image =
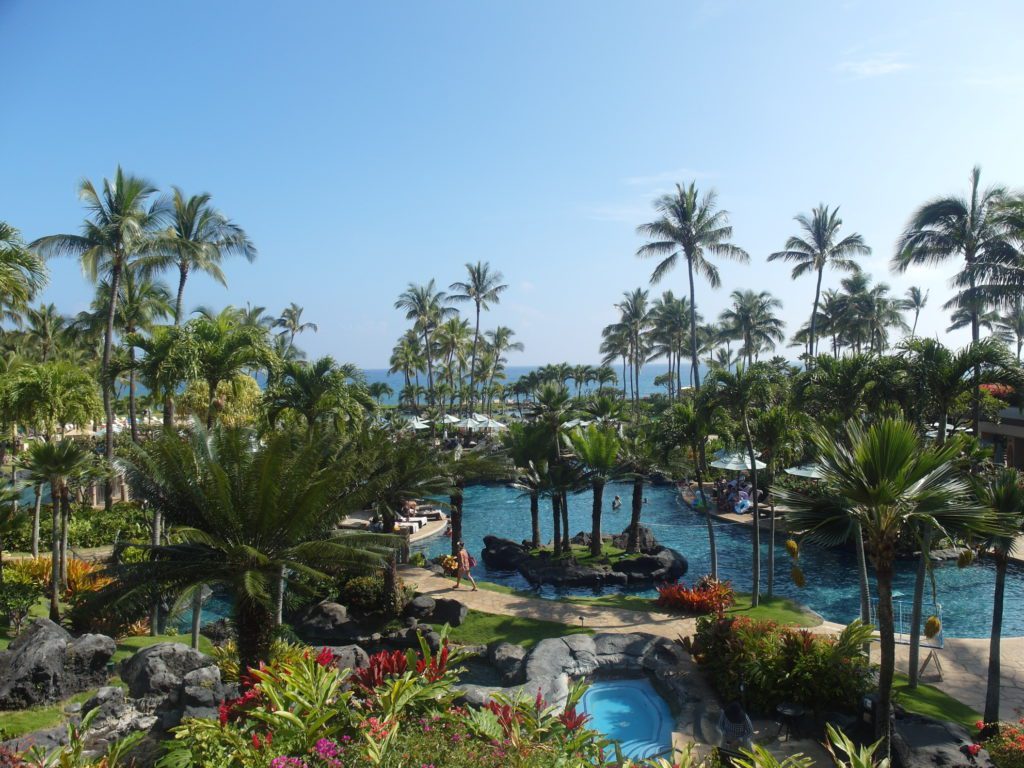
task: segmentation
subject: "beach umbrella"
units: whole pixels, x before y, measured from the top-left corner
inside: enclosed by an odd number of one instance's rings
[[[814,479],[822,479],[823,475],[820,467],[817,464],[809,463],[808,464],[800,465],[784,469],[785,473],[792,476]]]
[[[737,451],[727,451],[725,448],[717,450],[713,455],[715,459],[722,459],[734,456],[740,456],[747,457],[747,450]],[[763,454],[759,451],[755,450],[754,454],[756,459],[758,458]]]
[[[454,416],[451,414],[446,414],[440,421],[444,424],[449,425],[453,424],[457,424],[459,421],[458,417]]]
[[[483,423],[483,428],[489,430],[498,430],[505,429],[506,425],[491,418],[487,417]]]
[[[409,427],[414,430],[422,430],[430,428],[430,424],[425,420],[416,417],[409,422]]]
[[[573,429],[577,427],[585,427],[590,425],[592,421],[585,420],[576,418],[578,419],[573,419],[566,422],[561,426],[566,429]]]
[[[751,470],[748,454],[737,452],[736,453],[724,454],[721,457],[710,463],[710,466],[721,469],[735,471],[747,471]],[[767,465],[755,458],[755,465],[757,469],[764,469]]]
[[[485,423],[474,418],[468,417],[454,422],[454,426],[461,429],[482,429]]]

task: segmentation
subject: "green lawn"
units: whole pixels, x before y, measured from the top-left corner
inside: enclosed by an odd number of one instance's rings
[[[12,738],[34,731],[59,725],[64,719],[64,710],[69,704],[78,703],[83,703],[95,693],[95,689],[72,696],[64,701],[50,705],[23,710],[4,712],[0,722],[0,739]]]
[[[975,729],[975,724],[983,717],[968,706],[930,685],[920,684],[913,691],[908,688],[908,679],[905,675],[897,673],[894,681],[893,692],[894,702],[908,711],[925,716],[958,723],[964,726],[972,734]]]
[[[171,642],[189,645],[191,640],[190,635],[184,634],[175,634],[177,635],[138,636],[123,638],[117,641],[117,649],[113,657],[114,663],[119,663],[141,649],[162,642]],[[203,653],[209,654],[213,647],[209,639],[200,634],[199,643],[199,650]]]
[[[591,629],[569,626],[556,622],[491,614],[470,610],[464,623],[451,629],[449,636],[453,642],[464,644],[487,644],[497,641],[504,641],[530,648],[542,639],[580,633],[593,634]]]

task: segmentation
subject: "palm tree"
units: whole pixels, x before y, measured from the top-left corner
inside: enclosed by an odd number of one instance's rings
[[[77,477],[91,470],[93,462],[91,453],[72,440],[63,440],[59,442],[33,442],[29,449],[25,463],[30,474],[38,485],[45,479],[50,484],[52,504],[51,579],[50,620],[60,623],[59,596],[64,586],[66,577],[67,535],[71,512],[69,485]]]
[[[958,294],[958,299],[978,299],[978,282],[997,265],[1014,256],[1015,251],[1003,212],[1008,201],[1007,191],[1001,185],[980,190],[980,167],[972,168],[969,197],[965,198],[952,196],[933,199],[916,210],[899,240],[891,265],[893,270],[902,272],[914,264],[936,264],[955,259],[962,259],[965,267],[961,273],[963,290]],[[973,428],[978,435],[980,417],[980,394],[974,397]],[[972,341],[978,342],[980,329],[977,314],[973,312],[971,325]]]
[[[318,333],[318,326],[315,322],[302,322],[303,308],[292,301],[282,312],[281,316],[272,323],[272,327],[281,328],[280,335],[288,337],[288,349],[293,349],[295,336],[309,330]]]
[[[1024,300],[1018,297],[1010,303],[1007,310],[1001,313],[996,323],[996,336],[1006,344],[1014,344],[1016,349],[1016,360],[1021,363],[1022,346],[1024,346]]]
[[[599,557],[602,551],[601,528],[603,505],[603,493],[605,485],[617,476],[618,460],[620,441],[613,427],[599,427],[592,424],[584,431],[578,429],[569,434],[569,440],[573,453],[585,469],[585,479],[589,480],[593,493],[591,537],[590,550],[592,556]]]
[[[695,390],[700,388],[694,272],[704,277],[714,289],[721,283],[717,267],[707,259],[707,255],[727,257],[745,264],[750,259],[746,251],[729,242],[732,233],[727,210],[717,210],[717,198],[713,189],[701,196],[693,182],[686,189],[677,184],[675,195],[665,194],[654,202],[655,209],[660,215],[657,220],[638,226],[637,232],[651,240],[637,250],[637,255],[643,257],[657,257],[661,260],[651,275],[651,283],[655,284],[674,267],[681,256],[686,260],[688,273],[690,309],[691,361]]]
[[[1024,532],[1024,489],[1021,484],[1021,475],[1013,468],[1007,468],[988,478],[975,480],[974,489],[980,503],[991,514],[1000,518],[1010,531],[988,537],[983,548],[991,550],[996,566],[996,570],[989,655],[987,688],[983,721],[987,724],[996,724],[1000,719],[1001,637],[1007,567],[1017,537]]]
[[[537,390],[533,410],[534,419],[538,426],[547,436],[548,454],[545,493],[551,497],[554,526],[554,555],[559,555],[564,550],[569,552],[569,534],[567,526],[567,510],[564,497],[574,478],[562,467],[565,463],[561,448],[563,426],[572,416],[572,401],[568,391],[563,384],[545,383]],[[565,530],[561,531],[561,520],[566,522]]]
[[[393,388],[389,383],[381,381],[382,382],[372,382],[367,387],[367,391],[371,397],[375,400],[379,407],[383,398],[387,397],[389,398],[393,396],[394,392]]]
[[[539,497],[543,490],[543,478],[546,473],[547,464],[550,454],[550,437],[542,426],[519,423],[512,423],[502,437],[502,443],[513,466],[516,477],[513,485],[529,497],[531,520],[531,544],[536,549],[542,545],[539,518]]]
[[[203,193],[187,197],[180,188],[174,186],[171,204],[171,220],[168,229],[156,237],[152,245],[152,255],[147,261],[156,268],[177,267],[179,279],[173,313],[175,325],[181,324],[184,290],[189,275],[194,272],[203,272],[226,287],[226,280],[220,263],[226,256],[239,255],[251,263],[256,258],[257,250],[244,231],[211,205],[211,194]]]
[[[482,310],[488,310],[491,304],[500,303],[500,294],[509,287],[501,282],[503,278],[501,272],[492,272],[489,263],[478,261],[475,265],[470,263],[465,264],[469,279],[464,282],[453,282],[448,289],[453,292],[448,297],[450,301],[457,302],[473,301],[475,308],[475,321],[471,363],[470,368],[470,398],[468,412],[472,412],[475,400],[475,376],[478,344],[480,332],[480,318]]]
[[[639,288],[629,292],[624,292],[622,301],[616,305],[620,312],[620,319],[618,324],[622,329],[627,341],[631,375],[631,386],[634,408],[638,407],[640,397],[639,388],[640,370],[650,351],[648,333],[651,327],[652,319],[648,305],[648,292]]]
[[[877,728],[888,745],[892,687],[895,668],[895,643],[892,588],[897,542],[927,527],[943,536],[950,527],[962,530],[980,527],[977,506],[971,501],[968,484],[959,474],[954,462],[958,449],[955,445],[922,445],[913,424],[902,420],[885,418],[866,426],[854,421],[849,422],[839,440],[833,432],[820,428],[811,433],[824,486],[832,492],[828,497],[810,497],[794,490],[779,490],[778,497],[787,504],[790,530],[803,534],[805,540],[832,546],[845,542],[856,525],[864,533],[875,571],[878,600],[877,617],[880,636],[879,694]]]
[[[262,329],[237,324],[237,315],[228,307],[218,315],[212,318],[203,316],[189,322],[196,346],[196,369],[198,376],[208,386],[207,429],[211,429],[215,423],[217,410],[216,405],[218,385],[222,382],[230,381],[248,368],[266,364],[269,359],[269,352],[265,340],[265,333]]]
[[[999,315],[986,300],[978,296],[971,298],[954,299],[944,304],[944,308],[953,310],[950,316],[950,325],[946,328],[947,333],[964,328],[969,327],[976,322],[979,328],[992,333],[999,320]]]
[[[622,379],[622,395],[624,399],[628,397],[627,388],[627,381],[632,384],[632,375],[627,376],[627,365],[631,352],[631,345],[627,329],[619,323],[616,323],[605,327],[602,331],[602,340],[599,351],[603,354],[602,363],[607,366],[621,358],[623,372]]]
[[[28,326],[25,330],[26,339],[36,351],[41,362],[48,362],[60,345],[68,326],[67,318],[60,314],[54,304],[50,303],[34,308],[28,308],[24,316]]]
[[[921,310],[926,307],[930,291],[922,291],[918,286],[911,286],[906,293],[906,297],[903,302],[903,309],[914,312],[914,318],[911,330],[911,337],[916,336],[916,328]]]
[[[47,283],[47,271],[44,261],[26,246],[18,230],[5,222],[0,221],[0,321],[7,320],[20,322],[20,314]]]
[[[743,343],[740,353],[746,356],[748,366],[753,363],[756,356],[762,350],[770,351],[775,349],[776,343],[784,338],[783,321],[776,317],[773,310],[782,306],[782,302],[766,291],[756,293],[752,290],[732,291],[733,306],[723,311],[720,316],[720,322],[736,337],[742,339]]]
[[[330,418],[336,429],[343,420],[350,426],[360,423],[366,413],[374,409],[374,402],[366,386],[360,371],[352,364],[339,365],[328,355],[311,363],[301,362],[287,362],[277,382],[265,395],[267,417],[272,425],[284,411],[292,411],[300,415],[305,422],[307,439],[311,439],[317,424],[325,418]]]
[[[113,431],[114,417],[110,368],[116,313],[122,275],[136,257],[146,249],[154,232],[166,218],[166,207],[159,201],[146,209],[146,201],[158,191],[146,180],[126,173],[118,166],[113,181],[104,178],[102,191],[98,191],[89,180],[81,182],[79,194],[91,216],[83,224],[81,235],[63,234],[47,236],[35,241],[29,246],[45,258],[68,255],[80,258],[83,268],[94,282],[103,274],[109,279],[110,297],[101,359],[103,404],[106,420],[105,455],[108,462],[113,462],[114,454]],[[112,483],[107,479],[104,489],[104,503],[108,511],[112,503]]]
[[[448,317],[456,313],[455,308],[444,306],[449,297],[442,291],[436,290],[434,278],[425,285],[417,285],[410,283],[405,291],[400,294],[394,305],[396,309],[405,310],[407,319],[414,321],[415,326],[422,335],[423,341],[423,351],[426,361],[428,398],[430,405],[434,406],[434,391],[433,360],[431,334],[438,324]]]
[[[757,461],[754,448],[751,422],[756,408],[762,408],[767,404],[772,386],[772,372],[767,363],[755,363],[748,366],[738,365],[735,372],[716,370],[709,377],[708,386],[721,406],[739,420],[742,426],[751,477],[753,511],[752,604],[755,608],[759,604],[760,578],[760,534]]]
[[[486,332],[485,337],[487,344],[487,349],[491,362],[487,370],[487,389],[489,393],[493,386],[493,382],[498,372],[507,361],[504,355],[511,351],[523,351],[525,347],[522,342],[513,341],[514,332],[511,328],[499,325],[496,329]],[[490,416],[493,398],[489,394],[487,412]]]
[[[631,517],[628,529],[626,550],[633,554],[639,550],[639,528],[643,505],[643,486],[654,474],[660,470],[661,464],[654,445],[647,435],[639,432],[622,440],[620,446],[620,468],[624,476],[632,481]]]
[[[297,440],[286,432],[269,433],[260,440],[249,429],[221,429],[208,433],[198,427],[183,440],[169,434],[128,450],[122,465],[131,485],[133,497],[159,508],[166,519],[178,526],[173,544],[128,546],[149,552],[148,559],[122,558],[110,571],[116,580],[100,593],[109,603],[130,605],[148,601],[154,582],[162,592],[188,600],[206,584],[220,585],[232,595],[241,669],[255,668],[261,660],[267,660],[273,629],[274,594],[282,577],[290,589],[307,593],[311,582],[326,580],[340,571],[364,572],[383,567],[397,544],[393,537],[362,533],[336,534],[335,523],[361,499],[339,491],[353,483],[345,466],[353,463],[324,440]]]
[[[827,205],[821,204],[813,209],[810,217],[802,213],[794,217],[804,234],[792,236],[787,240],[784,251],[772,253],[768,258],[769,262],[779,259],[795,263],[791,275],[794,280],[811,272],[816,273],[816,286],[809,327],[809,347],[812,356],[816,347],[818,310],[823,273],[826,267],[855,273],[859,268],[854,257],[871,254],[871,250],[864,242],[863,237],[857,232],[838,239],[843,222],[839,215],[839,207],[830,211]]]
[[[62,360],[52,362],[20,365],[10,376],[5,385],[5,406],[16,422],[33,427],[48,442],[55,433],[62,432],[65,424],[83,425],[90,422],[98,415],[100,404],[97,395],[97,382],[90,372],[73,363]]]

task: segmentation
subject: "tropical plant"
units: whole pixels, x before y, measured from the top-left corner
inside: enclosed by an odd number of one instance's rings
[[[916,337],[916,328],[921,310],[927,305],[930,291],[923,291],[918,286],[911,286],[907,291],[905,295],[906,297],[903,301],[903,309],[914,312],[914,317],[911,329],[911,338]]]
[[[632,483],[631,506],[631,514],[627,537],[626,552],[633,553],[639,552],[639,530],[644,498],[644,485],[663,465],[656,446],[649,436],[642,431],[625,437],[620,444],[619,458],[621,476]]]
[[[311,363],[301,362],[286,363],[274,386],[268,390],[265,397],[267,417],[273,424],[284,411],[294,411],[305,421],[307,436],[311,436],[318,423],[329,418],[337,429],[343,422],[350,427],[359,425],[366,413],[374,409],[374,402],[365,384],[361,371],[352,364],[339,365],[330,357],[323,357]]]
[[[1005,311],[1000,313],[995,325],[996,336],[1007,345],[1014,345],[1016,352],[1016,359],[1020,364],[1022,349],[1024,345],[1024,300],[1018,297],[1010,302],[1009,306]]]
[[[482,310],[488,310],[491,304],[499,303],[501,294],[508,286],[502,283],[502,272],[492,271],[489,263],[479,261],[475,264],[466,263],[468,278],[465,282],[455,282],[450,285],[448,300],[455,302],[473,302],[475,309],[475,320],[470,371],[470,396],[468,413],[473,411],[476,393],[477,354],[480,334],[480,316]]]
[[[435,282],[432,278],[426,285],[409,284],[406,290],[400,294],[394,305],[396,309],[405,310],[407,319],[414,321],[414,327],[422,336],[423,344],[422,348],[426,363],[428,383],[428,402],[434,406],[434,376],[431,334],[442,321],[457,312],[454,308],[445,305],[448,299],[445,293],[436,289]]]
[[[8,223],[0,221],[0,319],[20,323],[22,312],[47,283],[47,271],[44,261],[25,244],[19,231]]]
[[[809,329],[807,351],[812,358],[817,352],[817,327],[822,278],[826,267],[854,273],[860,269],[855,260],[857,256],[868,255],[871,251],[860,234],[854,233],[838,239],[843,222],[839,215],[839,207],[831,210],[826,204],[822,204],[812,209],[811,217],[801,213],[794,218],[802,230],[802,235],[791,236],[786,242],[784,250],[773,253],[768,257],[768,261],[783,260],[795,263],[791,275],[794,280],[808,273],[816,273],[816,284]]]
[[[721,281],[717,267],[709,260],[707,256],[722,256],[745,263],[750,260],[747,252],[730,242],[732,232],[727,211],[717,209],[717,196],[713,190],[701,195],[692,182],[687,188],[677,184],[675,194],[662,195],[653,204],[660,218],[637,227],[637,233],[649,238],[649,242],[639,248],[636,255],[643,257],[656,257],[661,259],[651,275],[651,284],[657,283],[675,266],[681,257],[686,260],[689,285],[691,353],[691,365],[695,388],[699,390],[700,384],[697,336],[696,300],[694,273],[704,277],[713,288],[718,287]]]
[[[291,350],[294,346],[294,340],[297,335],[309,330],[318,333],[318,324],[311,322],[302,322],[302,316],[304,309],[293,301],[282,312],[279,318],[273,321],[272,326],[282,330],[278,333],[283,337],[287,337],[288,342],[287,349]]]
[[[590,484],[592,492],[592,519],[590,549],[592,556],[599,557],[602,551],[601,526],[603,506],[603,493],[605,485],[616,478],[618,473],[620,440],[614,428],[591,424],[585,430],[579,429],[569,432],[569,443],[576,458],[585,468],[585,478]]]
[[[771,351],[775,349],[776,343],[784,338],[783,328],[785,324],[775,315],[773,310],[782,306],[782,302],[766,291],[756,293],[751,290],[735,290],[731,295],[734,304],[720,314],[720,321],[728,333],[744,342],[739,354],[745,355],[748,366],[752,364],[761,351]]]

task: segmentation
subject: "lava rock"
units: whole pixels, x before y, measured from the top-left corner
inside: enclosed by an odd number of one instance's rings
[[[485,536],[482,557],[483,561],[488,567],[503,570],[516,570],[521,563],[530,557],[529,550],[522,545],[510,540],[492,536]]]
[[[535,681],[554,678],[561,674],[566,674],[572,677],[586,676],[594,672],[598,665],[595,645],[592,636],[579,634],[541,640],[526,657],[524,664],[526,681]]]
[[[214,661],[200,652],[180,643],[163,642],[142,649],[122,663],[121,677],[128,686],[129,694],[132,698],[176,698],[177,693],[186,675],[200,668],[214,666]]]
[[[444,598],[439,598],[434,601],[435,605],[431,613],[429,614],[428,623],[439,625],[447,624],[453,627],[460,626],[465,620],[468,614],[468,607],[464,604],[457,600]]]
[[[405,607],[404,614],[409,617],[413,617],[421,620],[431,616],[435,609],[436,603],[434,599],[425,595],[420,595],[413,598]]]
[[[324,646],[334,655],[334,664],[341,669],[349,669],[354,670],[368,666],[369,662],[369,657],[365,650],[358,645],[346,645],[342,646]]]
[[[340,641],[344,642],[358,634],[358,626],[348,615],[347,609],[343,605],[333,602],[326,601],[312,607],[296,628],[297,633],[303,638],[312,643],[321,643],[332,644]]]
[[[602,633],[594,636],[595,652],[599,669],[609,669],[619,672],[636,672],[642,670],[642,659],[652,646],[651,636],[634,633]]]
[[[68,632],[48,619],[40,618],[35,621],[12,642],[7,651],[0,653],[0,710],[20,709],[55,701],[106,682],[108,677],[107,665],[117,648],[114,640],[103,635],[87,634],[73,639]]]
[[[908,715],[895,719],[892,738],[892,747],[902,768],[943,768],[970,764],[985,768],[992,768],[993,764],[987,751],[983,749],[971,761],[966,750],[973,740],[966,730],[958,724],[940,721],[917,715]]]
[[[487,658],[490,663],[501,675],[505,685],[512,685],[524,682],[525,676],[524,660],[528,652],[521,646],[506,642],[496,642],[487,647]]]
[[[643,553],[649,553],[654,551],[660,546],[651,529],[647,526],[641,524],[638,527],[638,550]],[[611,538],[612,545],[624,551],[627,547],[629,530],[628,528]]]
[[[675,581],[686,573],[688,569],[688,564],[685,558],[675,550],[665,547],[660,547],[652,552],[635,558],[623,560],[616,564],[616,571],[626,575],[630,584],[639,583],[649,583],[663,581]]]

